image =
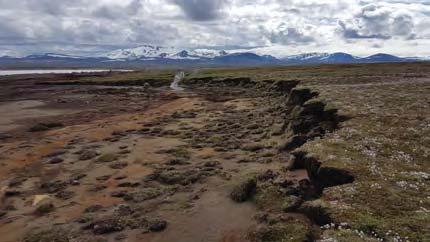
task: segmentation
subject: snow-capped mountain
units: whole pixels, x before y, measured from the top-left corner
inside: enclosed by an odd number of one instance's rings
[[[362,58],[345,53],[339,52],[335,52],[337,53],[308,53],[297,55],[290,56],[283,58],[283,61],[290,63],[325,63],[329,64],[342,63],[352,63],[359,62]]]
[[[313,59],[318,59],[326,57],[330,55],[329,53],[322,53],[314,52],[312,53],[307,53],[295,55],[293,55],[282,58],[283,60],[292,61],[298,60],[301,61]]]
[[[115,50],[104,55],[101,57],[106,57],[110,59],[128,59],[130,60],[146,58],[161,58],[172,55],[172,54],[177,53],[176,49],[172,47],[163,47],[157,46],[145,45],[140,47],[125,49],[121,49]]]
[[[430,61],[429,57],[399,57],[382,53],[373,55],[366,57],[359,57],[340,52],[334,53],[307,53],[279,58],[270,55],[266,55],[259,49],[231,49],[226,51],[217,49],[202,48],[190,49],[181,49],[173,47],[165,47],[148,45],[145,45],[134,48],[115,50],[101,55],[93,56],[79,56],[56,53],[35,54],[24,57],[12,56],[8,55],[0,56],[0,66],[4,67],[33,67],[37,66],[48,67],[58,66],[59,67],[105,67],[118,66],[122,68],[146,66],[247,66],[282,65],[323,64],[381,63],[384,62],[401,62]]]
[[[78,56],[62,54],[50,53],[47,53],[43,54],[35,54],[27,56],[25,57],[28,59],[82,59],[91,58],[89,57]]]
[[[119,59],[126,60],[153,60],[158,58],[171,59],[187,59],[192,60],[204,58],[215,58],[215,57],[227,55],[227,52],[223,51],[216,50],[210,49],[185,49],[183,50],[172,47],[166,47],[147,45],[134,48],[124,49],[115,50],[104,55],[101,56],[104,57],[115,60]]]

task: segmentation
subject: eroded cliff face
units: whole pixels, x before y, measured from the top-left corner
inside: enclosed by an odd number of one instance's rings
[[[259,100],[252,115],[248,115],[250,123],[255,123],[254,128],[258,129],[258,123],[266,132],[270,130],[264,142],[276,150],[278,159],[281,165],[276,169],[268,169],[264,172],[245,178],[232,192],[232,199],[241,202],[248,200],[253,200],[262,212],[259,219],[260,227],[251,234],[253,239],[259,241],[271,241],[282,238],[282,234],[286,234],[296,231],[297,238],[311,241],[319,237],[319,226],[334,222],[326,205],[319,199],[325,188],[353,182],[355,177],[348,171],[325,166],[316,158],[300,150],[300,147],[309,141],[317,138],[324,138],[324,135],[330,132],[334,132],[345,118],[338,115],[336,109],[330,109],[324,101],[318,98],[318,93],[306,88],[298,88],[300,81],[261,81],[255,82],[247,78],[236,78],[220,79],[206,78],[189,80],[185,83],[192,89],[226,98],[238,95],[250,98],[258,98]],[[241,144],[242,148],[257,152],[268,147],[252,141],[252,144]],[[229,144],[227,140],[219,145],[219,149],[224,144]],[[236,129],[240,130],[243,126],[238,124]],[[291,225],[292,221],[297,225]],[[237,123],[241,123],[240,118]]]

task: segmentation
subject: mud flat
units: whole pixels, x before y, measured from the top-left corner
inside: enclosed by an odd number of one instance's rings
[[[383,238],[379,231],[387,228],[372,220],[356,225],[346,219],[350,207],[355,206],[344,193],[363,184],[363,168],[334,162],[341,152],[329,145],[323,146],[324,142],[331,142],[357,117],[339,110],[331,104],[338,101],[321,86],[316,86],[308,79],[256,79],[243,75],[225,76],[230,70],[201,74],[180,81],[181,92],[168,88],[175,73],[160,73],[161,79],[154,78],[155,74],[133,73],[100,77],[72,77],[49,76],[36,79],[17,79],[13,82],[1,82],[3,89],[0,111],[11,114],[2,119],[0,154],[0,182],[1,194],[0,219],[0,241],[209,241],[311,241],[345,237],[352,239],[375,240]],[[406,240],[404,235],[386,235],[387,239],[396,236]],[[420,76],[419,85],[426,85],[426,81]],[[357,216],[358,207],[349,213]],[[365,155],[361,154],[353,157],[358,160]]]

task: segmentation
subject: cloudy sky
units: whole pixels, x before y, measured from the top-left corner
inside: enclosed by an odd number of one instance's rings
[[[280,56],[308,52],[329,52],[342,51],[358,55],[365,55],[383,52],[405,56],[430,56],[430,0],[233,0],[55,0],[0,0],[0,54],[23,54],[49,52],[59,52],[79,54],[99,53],[119,48],[133,47],[145,44],[190,48],[213,47],[226,49],[251,48],[259,52]]]

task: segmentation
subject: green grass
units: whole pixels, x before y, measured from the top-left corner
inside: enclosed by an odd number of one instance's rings
[[[301,149],[315,156],[326,166],[349,170],[354,174],[356,181],[351,184],[325,189],[322,199],[331,205],[331,216],[336,222],[349,224],[351,229],[361,231],[361,235],[342,230],[330,234],[335,238],[350,238],[350,241],[374,240],[377,236],[390,240],[397,238],[412,241],[424,241],[430,237],[430,188],[429,184],[430,166],[430,63],[400,63],[390,64],[335,65],[229,69],[203,69],[187,78],[211,77],[215,78],[238,77],[249,77],[253,80],[301,80],[299,88],[309,88],[320,93],[318,99],[327,103],[326,109],[338,109],[340,114],[349,118],[342,123],[340,129],[322,139],[309,142],[305,145]],[[257,194],[255,199],[260,207],[266,207],[265,203],[272,202],[267,197],[275,196],[268,191]]]

